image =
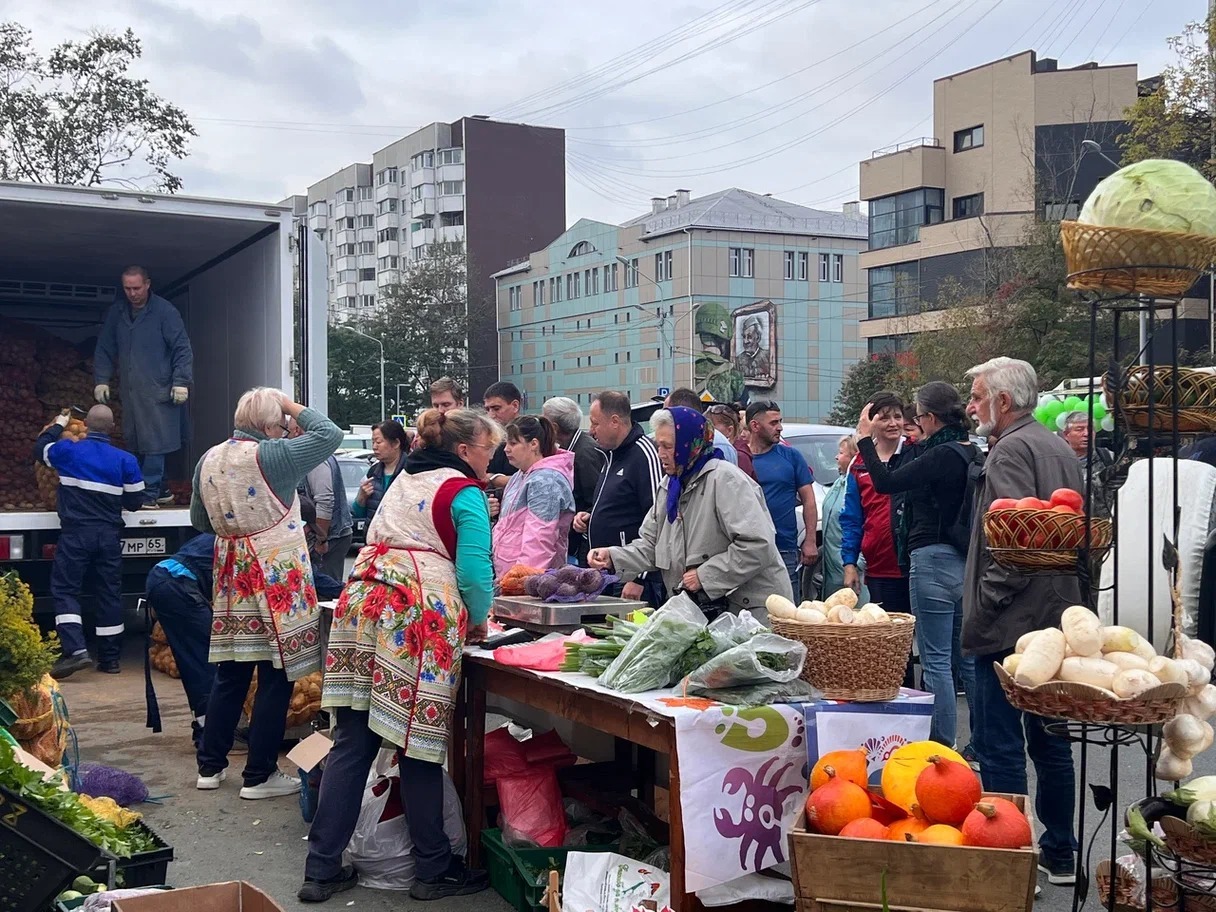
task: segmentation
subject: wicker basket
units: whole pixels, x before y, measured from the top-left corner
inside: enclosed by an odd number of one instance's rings
[[[1216,237],[1183,233],[1124,228],[1110,228],[1065,221],[1061,225],[1061,237],[1069,273],[1068,286],[1075,289],[1167,296],[1183,295],[1216,259]]]
[[[995,562],[1006,569],[1026,571],[1056,571],[1067,573],[1076,571],[1079,553],[1085,548],[1086,516],[1052,510],[1002,509],[984,513],[983,524],[988,547]],[[1090,549],[1092,555],[1101,556],[1109,549],[1112,538],[1112,523],[1107,519],[1091,518]]]
[[[1147,905],[1138,898],[1141,887],[1134,875],[1123,867],[1118,865],[1115,878],[1115,909],[1119,912],[1141,912]],[[1180,907],[1178,887],[1168,874],[1158,874],[1152,881],[1152,908],[1164,912],[1172,912]],[[1095,873],[1097,882],[1100,908],[1108,909],[1111,887],[1111,860],[1105,859],[1098,863]],[[1200,902],[1211,898],[1187,895],[1186,909],[1213,911],[1216,906]]]
[[[1128,370],[1120,397],[1119,407],[1131,427],[1146,429],[1150,426],[1149,407],[1150,397],[1156,400],[1153,410],[1152,423],[1155,430],[1170,430],[1173,426],[1173,407],[1176,398],[1178,407],[1178,431],[1192,433],[1216,430],[1216,375],[1192,369],[1163,367],[1154,368],[1151,391],[1150,374],[1148,366],[1137,366]],[[1103,378],[1103,386],[1109,398],[1114,394],[1108,373]]]
[[[1167,816],[1160,821],[1168,851],[1176,857],[1193,863],[1211,866],[1216,866],[1216,842],[1202,837],[1185,821],[1177,817]]]
[[[891,624],[858,625],[844,624],[807,624],[787,619],[770,618],[771,627],[775,633],[807,645],[807,655],[801,676],[805,681],[823,692],[825,699],[864,702],[888,701],[896,697],[904,679],[915,627],[915,618],[910,614],[890,613]]]
[[[1153,688],[1136,698],[1120,699],[1104,689],[1081,683],[1052,681],[1030,688],[1019,686],[999,663],[994,663],[995,671],[1010,704],[1020,710],[1044,717],[1091,723],[1130,725],[1146,725],[1164,723],[1177,715],[1179,701],[1186,696],[1186,686],[1176,683],[1167,683]]]

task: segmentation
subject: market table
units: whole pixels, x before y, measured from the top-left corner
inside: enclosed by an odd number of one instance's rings
[[[455,724],[454,756],[464,756],[464,768],[457,784],[464,801],[472,864],[480,864],[480,832],[485,828],[483,792],[485,716],[488,695],[516,701],[668,756],[669,772],[670,879],[673,909],[678,912],[699,908],[696,891],[714,887],[786,861],[785,832],[801,808],[806,789],[807,746],[802,704],[787,704],[743,709],[661,692],[632,695],[613,694],[587,675],[535,671],[499,664],[484,650],[468,650],[464,657],[464,725]]]

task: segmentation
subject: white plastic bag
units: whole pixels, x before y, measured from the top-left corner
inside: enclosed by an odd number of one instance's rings
[[[643,909],[670,912],[670,887],[667,873],[615,853],[590,853],[570,852],[567,858],[562,890],[562,912],[632,912]]]
[[[379,777],[369,783],[365,791],[356,828],[345,854],[344,863],[354,865],[359,874],[359,885],[375,889],[406,891],[412,887],[415,876],[415,865],[412,855],[412,843],[399,797],[399,778],[394,775]],[[445,830],[455,855],[463,857],[467,851],[467,838],[460,801],[453,783],[445,771],[443,775],[444,804],[443,813]]]

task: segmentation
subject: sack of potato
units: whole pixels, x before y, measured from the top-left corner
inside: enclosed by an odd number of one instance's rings
[[[289,705],[286,724],[288,728],[306,724],[312,721],[320,710],[322,677],[322,672],[316,672],[294,682],[292,694]],[[245,714],[251,718],[257,689],[257,676],[255,672],[244,706]]]
[[[167,638],[159,622],[159,621],[154,622],[150,637],[153,643],[162,644],[167,644],[168,642]]]
[[[173,678],[181,678],[173,652],[167,643],[154,643],[149,646],[149,657],[152,667],[158,671]]]

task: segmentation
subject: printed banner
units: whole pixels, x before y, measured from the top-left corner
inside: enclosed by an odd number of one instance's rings
[[[910,742],[928,740],[933,706],[933,695],[904,688],[894,701],[873,703],[855,703],[828,701],[802,705],[805,714],[808,770],[825,753],[862,747],[867,751],[868,769],[871,785],[879,783],[882,768],[895,750]]]

